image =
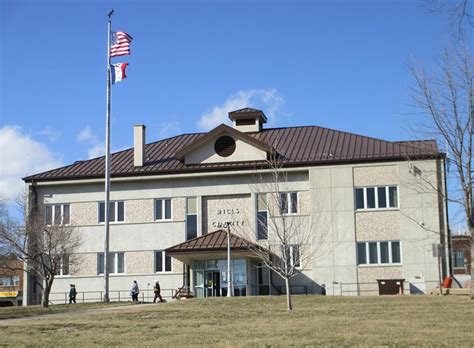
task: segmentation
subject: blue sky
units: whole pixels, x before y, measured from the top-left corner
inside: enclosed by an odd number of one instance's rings
[[[313,124],[390,140],[401,140],[415,137],[406,127],[407,121],[414,117],[409,96],[411,81],[407,66],[408,59],[412,57],[431,64],[448,40],[450,25],[446,15],[428,12],[424,1],[100,1],[85,0],[50,1],[1,0],[0,5],[0,94],[0,127],[3,139],[16,139],[18,145],[2,151],[3,160],[10,163],[20,157],[13,169],[2,168],[0,186],[12,193],[18,185],[18,177],[100,154],[104,137],[106,44],[107,12],[114,7],[113,29],[126,31],[134,37],[131,56],[115,58],[113,62],[128,62],[127,79],[113,87],[112,122],[112,149],[123,149],[132,145],[132,125],[140,123],[147,124],[147,142],[185,132],[203,131],[225,119],[225,114],[232,109],[248,105],[264,109],[273,127]]]

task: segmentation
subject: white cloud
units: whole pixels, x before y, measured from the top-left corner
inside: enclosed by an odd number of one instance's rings
[[[62,135],[61,133],[50,126],[46,126],[43,130],[39,131],[38,134],[47,138],[50,142],[54,142]]]
[[[101,143],[97,143],[89,148],[88,151],[88,157],[89,159],[94,158],[105,155],[105,144]]]
[[[246,107],[250,107],[262,109],[268,118],[269,123],[274,122],[279,110],[284,102],[283,96],[282,98],[276,89],[255,89],[251,90],[241,90],[227,98],[223,104],[215,106],[209,111],[202,115],[198,123],[199,129],[206,131],[215,127],[222,123],[230,123],[228,117],[228,112]]]
[[[181,131],[180,123],[177,121],[174,120],[166,122],[164,124],[160,124],[158,135],[159,139],[162,139],[170,137],[180,133]]]
[[[76,137],[77,140],[82,142],[97,141],[97,137],[94,135],[92,133],[90,126],[87,126],[79,132]]]
[[[16,198],[23,188],[25,183],[20,179],[25,176],[56,168],[62,165],[61,160],[50,151],[46,145],[34,140],[22,131],[21,127],[12,125],[7,125],[0,128],[0,196],[10,200]]]
[[[76,140],[80,142],[85,143],[89,145],[88,152],[88,157],[89,159],[105,155],[105,143],[100,141],[98,137],[92,132],[90,126],[87,126],[79,132],[76,136]]]

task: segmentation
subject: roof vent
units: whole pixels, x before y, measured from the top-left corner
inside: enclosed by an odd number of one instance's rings
[[[245,108],[233,111],[228,114],[233,123],[233,127],[238,130],[245,133],[250,132],[258,132],[262,130],[263,124],[267,122],[267,119],[263,111],[257,109],[249,108]]]

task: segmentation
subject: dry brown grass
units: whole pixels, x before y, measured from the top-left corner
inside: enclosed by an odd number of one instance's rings
[[[21,307],[6,307],[0,308],[0,322],[4,319],[22,318],[27,317],[66,313],[87,310],[127,305],[132,303],[124,302],[112,302],[107,304],[103,303],[93,303],[65,305],[51,305],[50,307],[44,308],[38,305]]]
[[[285,297],[265,297],[196,299],[160,304],[127,306],[122,308],[88,311],[79,311],[58,316],[42,316],[37,319],[0,321],[0,336],[9,338],[1,341],[14,346],[34,345],[55,346],[178,346],[239,346],[258,345],[286,346],[290,345],[303,346],[328,345],[333,346],[352,345],[375,346],[413,345],[420,346],[446,345],[453,346],[474,346],[474,304],[465,297],[430,297],[426,296],[412,297],[360,297],[356,298],[338,297],[295,296],[294,300],[295,310],[289,313],[285,310]]]

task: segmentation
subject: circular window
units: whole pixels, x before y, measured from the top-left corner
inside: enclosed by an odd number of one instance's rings
[[[229,136],[223,136],[219,138],[215,142],[214,146],[215,152],[222,157],[227,157],[233,154],[235,150],[236,146],[235,140],[231,137]]]

